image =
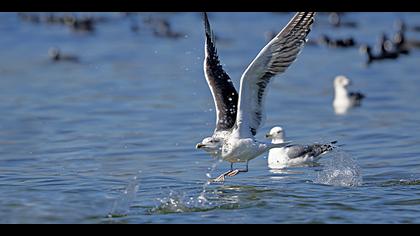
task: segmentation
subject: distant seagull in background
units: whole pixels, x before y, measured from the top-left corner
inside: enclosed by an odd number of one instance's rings
[[[260,52],[241,76],[239,97],[238,99],[230,79],[220,66],[215,47],[214,40],[206,12],[204,18],[206,37],[204,68],[206,79],[211,90],[216,107],[217,120],[216,129],[212,137],[206,138],[200,143],[196,145],[196,149],[203,149],[209,151],[216,147],[220,150],[219,155],[221,159],[231,163],[231,169],[218,177],[213,181],[222,182],[228,176],[234,176],[239,173],[248,171],[248,162],[273,148],[281,148],[289,143],[274,144],[257,141],[254,136],[262,125],[265,116],[264,107],[268,84],[273,77],[284,72],[296,59],[306,41],[314,20],[315,12],[297,12],[281,32],[276,35]],[[246,169],[233,169],[233,163],[246,162]],[[219,139],[220,146],[210,142]]]
[[[186,35],[183,33],[174,31],[171,24],[168,19],[152,17],[151,16],[145,19],[144,18],[144,22],[152,27],[153,33],[155,36],[165,38],[178,39],[183,37]]]
[[[383,53],[375,54],[372,52],[372,48],[368,45],[362,45],[360,48],[360,52],[367,55],[367,58],[366,65],[370,65],[371,63],[379,61],[388,60],[394,59],[394,60],[398,58],[400,54],[397,51],[393,52],[387,52]]]
[[[88,16],[80,18],[78,18],[74,16],[67,16],[69,17],[65,17],[64,22],[67,25],[74,31],[77,32],[84,32],[91,33],[95,31],[95,22],[93,18]]]
[[[328,19],[330,24],[335,27],[343,27],[356,28],[358,26],[356,22],[346,21],[348,22],[343,22],[339,13],[335,12],[331,12],[333,13],[330,13]]]
[[[403,54],[408,55],[410,52],[409,45],[408,45],[403,31],[398,31],[394,36],[392,40],[392,43],[396,50],[401,54]]]
[[[383,55],[387,54],[388,53],[392,52],[393,48],[393,45],[391,39],[390,41],[386,33],[382,33],[380,38],[379,40],[380,50],[380,54]]]
[[[333,150],[336,146],[337,141],[328,143],[322,144],[317,143],[309,145],[303,145],[293,144],[280,148],[274,148],[269,150],[268,159],[268,167],[272,169],[282,169],[287,167],[308,165],[309,164],[314,164],[325,154]],[[273,144],[281,143],[285,143],[285,132],[282,127],[274,127],[266,134],[266,138],[271,139]]]
[[[404,46],[402,47],[407,50],[412,49],[419,48],[420,46],[420,40],[415,39],[411,38],[412,39],[406,39],[405,34],[407,30],[407,28],[404,22],[400,21],[399,20],[400,23],[397,22],[397,32],[394,36],[393,41],[394,43],[400,46]],[[418,30],[415,30],[420,32],[420,26],[417,26],[409,28],[412,29],[416,29]]]
[[[343,114],[347,113],[348,110],[353,107],[359,106],[361,105],[361,101],[365,98],[365,95],[359,92],[349,92],[347,88],[351,83],[350,79],[344,76],[340,75],[335,78],[334,83],[334,95],[333,106],[336,114]]]
[[[353,37],[346,38],[342,39],[333,39],[328,36],[324,34],[324,35],[321,36],[319,40],[320,44],[323,44],[329,47],[338,48],[347,48],[356,46],[356,43]]]
[[[55,62],[63,61],[70,62],[78,63],[79,62],[79,58],[77,56],[71,55],[62,54],[60,50],[61,49],[55,48],[57,47],[53,47],[49,49],[48,53],[51,60]]]

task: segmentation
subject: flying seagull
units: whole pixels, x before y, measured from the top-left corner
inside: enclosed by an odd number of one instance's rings
[[[218,177],[214,181],[219,182],[224,181],[226,176],[234,176],[239,173],[248,171],[248,162],[273,148],[282,148],[290,143],[280,143],[276,144],[257,141],[254,136],[262,125],[265,117],[264,103],[267,92],[267,87],[273,77],[282,73],[295,61],[306,41],[314,20],[315,12],[297,12],[290,21],[260,52],[241,76],[239,95],[238,97],[231,80],[220,64],[217,54],[214,39],[206,13],[203,14],[206,36],[204,68],[205,76],[213,96],[216,109],[217,119],[216,128],[212,136],[204,139],[201,143],[197,144],[196,148],[205,150],[212,153],[216,152],[221,159],[231,163],[231,169]],[[246,169],[233,169],[233,163],[246,162]]]
[[[212,94],[216,110],[216,127],[212,136],[206,138],[200,143],[196,145],[196,148],[204,150],[213,155],[219,155],[220,153],[224,138],[230,134],[236,121],[238,100],[238,94],[230,77],[224,70],[220,62],[217,52],[214,35],[210,27],[209,21],[206,13],[204,13],[205,38],[205,52],[204,67],[205,77]]]

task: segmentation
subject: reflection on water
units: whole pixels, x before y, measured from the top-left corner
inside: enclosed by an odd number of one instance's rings
[[[305,173],[304,171],[301,171],[290,168],[291,169],[286,168],[280,169],[271,169],[270,167],[269,172],[273,174],[273,175],[270,176],[270,179],[275,180],[279,180],[291,178],[292,175],[301,175]]]
[[[348,107],[344,106],[340,106],[342,107],[334,107],[334,110],[337,115],[346,115],[350,109],[352,109],[351,107],[347,106]]]

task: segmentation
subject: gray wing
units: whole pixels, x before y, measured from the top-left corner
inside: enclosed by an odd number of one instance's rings
[[[291,146],[287,146],[287,156],[291,159],[292,159],[296,158],[301,157],[311,152],[311,148],[308,147],[310,146],[298,145],[289,145]]]
[[[266,93],[266,89],[272,77],[284,72],[294,62],[305,43],[315,16],[315,12],[298,12],[276,37],[275,37],[264,47],[253,61],[248,67],[241,78],[241,83],[237,122],[238,128],[242,137],[247,137],[255,135],[258,129],[264,121],[265,116],[264,107]]]
[[[215,132],[218,131],[230,130],[234,125],[236,121],[238,97],[238,94],[228,74],[223,69],[220,63],[216,48],[214,36],[211,30],[207,15],[205,12],[203,15],[205,30],[206,41],[205,46],[205,53],[204,68],[205,76],[213,97],[217,114]]]
[[[332,144],[334,144],[337,142],[335,141],[328,144],[322,144],[302,145],[293,145],[287,146],[287,153],[288,157],[292,159],[305,156],[307,155],[309,156],[316,157],[334,149],[336,147]]]
[[[349,95],[350,99],[352,100],[355,105],[360,105],[362,100],[365,98],[365,95],[359,92],[350,92]]]

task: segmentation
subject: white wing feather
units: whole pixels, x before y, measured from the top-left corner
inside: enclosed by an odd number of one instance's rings
[[[248,67],[243,74],[241,78],[238,111],[235,128],[238,130],[241,137],[251,137],[256,134],[264,121],[265,116],[264,105],[267,92],[267,87],[271,78],[283,72],[294,62],[305,43],[315,16],[315,12],[298,12],[283,29],[283,30],[266,45]]]

